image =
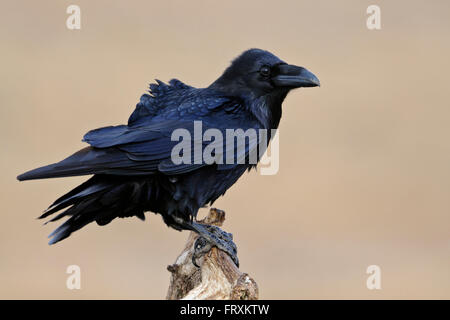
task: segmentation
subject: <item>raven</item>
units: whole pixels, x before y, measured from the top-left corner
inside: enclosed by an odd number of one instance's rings
[[[94,221],[99,225],[106,225],[114,219],[135,216],[145,221],[145,212],[150,211],[161,215],[167,225],[178,230],[189,230],[199,233],[200,241],[195,245],[200,248],[202,243],[208,243],[227,252],[238,265],[237,251],[231,235],[215,227],[196,223],[198,209],[212,203],[236,182],[244,172],[256,166],[256,163],[237,161],[239,157],[247,159],[256,145],[248,141],[241,155],[227,140],[224,153],[234,154],[232,163],[196,161],[173,162],[172,152],[177,142],[171,136],[179,128],[193,134],[195,122],[201,121],[204,130],[215,129],[224,132],[228,129],[262,129],[269,130],[278,128],[282,112],[281,104],[290,90],[301,87],[314,87],[320,85],[319,79],[305,68],[288,64],[269,52],[261,49],[250,49],[238,56],[217,80],[205,88],[194,88],[174,78],[166,84],[158,80],[149,86],[149,94],[143,94],[126,125],[104,127],[87,132],[83,139],[89,146],[59,162],[32,170],[18,176],[18,181],[26,180],[85,175],[93,175],[88,180],[55,201],[39,218],[44,218],[64,209],[66,209],[48,221],[55,221],[65,217],[70,217],[49,236],[51,245],[66,238],[73,232]],[[200,140],[200,147],[204,148],[206,144]]]

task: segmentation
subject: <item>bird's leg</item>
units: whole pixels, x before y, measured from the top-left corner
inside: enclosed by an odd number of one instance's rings
[[[194,244],[194,251],[192,261],[195,266],[199,267],[196,262],[197,258],[201,257],[206,253],[210,251],[212,247],[216,247],[225,252],[229,255],[237,266],[239,266],[239,261],[237,255],[237,247],[233,241],[233,237],[231,233],[228,233],[215,226],[203,224],[192,221],[186,223],[188,228],[193,231],[199,234],[199,236]]]
[[[215,246],[229,255],[237,266],[239,267],[239,261],[237,255],[237,249],[236,245],[233,241],[233,237],[232,234],[225,231],[216,226],[202,224],[194,222],[191,222],[191,225],[194,231],[198,233],[199,237],[194,244],[194,253],[192,259],[194,265],[198,266],[196,263],[196,259],[200,257],[211,250],[211,248]]]
[[[174,219],[185,229],[191,230],[200,235],[194,243],[194,251],[192,259],[193,264],[198,267],[196,260],[211,250],[214,246],[227,253],[239,268],[239,261],[237,255],[237,247],[233,240],[233,234],[224,231],[216,226],[204,224],[193,221],[184,221],[177,217]]]

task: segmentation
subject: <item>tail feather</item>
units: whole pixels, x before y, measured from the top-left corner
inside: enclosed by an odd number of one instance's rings
[[[49,238],[51,238],[49,242],[49,245],[55,244],[55,243],[60,241],[68,237],[71,233],[72,232],[67,230],[70,229],[69,223],[68,225],[67,223],[68,221],[53,231],[48,237]]]
[[[39,218],[41,219],[49,216],[54,213],[63,209],[66,209],[45,223],[53,222],[69,215],[70,218],[61,225],[49,235],[50,240],[48,244],[54,244],[66,238],[72,233],[78,230],[88,224],[95,221],[100,225],[107,224],[117,217],[127,217],[136,216],[142,220],[145,220],[144,212],[146,211],[145,204],[142,200],[151,198],[152,190],[148,181],[144,179],[127,180],[121,177],[101,175],[96,175],[87,181],[55,201]]]
[[[111,186],[111,184],[100,179],[99,180],[99,176],[94,176],[71,191],[59,198],[49,206],[39,218],[40,219],[44,218],[48,216],[69,206],[74,204],[81,199],[94,194],[102,191]]]

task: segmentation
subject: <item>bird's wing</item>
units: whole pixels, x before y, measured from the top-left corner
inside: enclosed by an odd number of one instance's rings
[[[206,165],[205,162],[198,163],[192,147],[192,154],[190,163],[176,164],[172,162],[171,154],[174,146],[178,144],[179,140],[172,141],[171,137],[173,132],[178,129],[189,133],[193,144],[200,143],[203,149],[210,142],[202,140],[202,135],[196,136],[194,130],[195,123],[192,119],[196,118],[202,120],[202,132],[211,128],[218,129],[225,135],[226,128],[241,128],[243,123],[247,123],[245,117],[239,116],[229,110],[229,104],[221,108],[216,108],[214,112],[210,112],[202,116],[194,113],[185,116],[183,120],[177,119],[167,119],[163,117],[153,118],[151,122],[145,125],[137,126],[130,126],[124,125],[102,128],[90,131],[84,137],[84,141],[92,146],[83,149],[60,162],[32,170],[19,176],[18,180],[24,180],[83,175],[96,174],[127,175],[147,175],[159,172],[169,175],[189,172]],[[248,151],[250,147],[246,147],[244,152],[235,152],[235,158],[242,158]],[[235,146],[225,144],[223,149],[227,152]],[[233,110],[237,110],[236,105]],[[223,168],[227,168],[224,163]]]
[[[109,149],[114,148],[125,154],[130,163],[125,168],[131,168],[135,174],[147,174],[159,171],[159,164],[165,161],[171,161],[171,155],[173,148],[180,142],[176,138],[172,139],[172,135],[175,130],[182,130],[188,134],[191,140],[189,142],[202,144],[201,137],[196,137],[194,133],[194,122],[183,120],[167,120],[163,121],[159,121],[143,127],[135,127],[123,126],[103,128],[91,131],[85,135],[84,140],[94,147],[102,149]],[[194,158],[191,163],[183,164],[176,166],[180,172],[188,172],[196,169],[204,165],[194,164]]]
[[[127,175],[148,175],[156,172],[161,161],[171,158],[171,151],[178,141],[171,141],[171,132],[176,129],[183,128],[189,130],[193,122],[171,121],[160,122],[152,126],[135,128],[126,126],[106,127],[90,131],[85,136],[83,140],[92,145],[79,151],[65,159],[57,163],[35,169],[20,175],[17,179],[24,180],[96,174]]]
[[[257,152],[260,139],[259,134],[254,121],[245,121],[245,117],[236,117],[225,107],[218,113],[202,117],[200,128],[198,122],[187,120],[173,120],[159,121],[149,126],[141,127],[132,127],[126,126],[110,127],[94,130],[85,135],[84,140],[94,147],[99,148],[110,148],[114,147],[125,153],[130,160],[134,162],[133,170],[143,170],[145,175],[149,171],[158,171],[170,175],[186,173],[207,165],[204,158],[205,147],[217,146],[214,152],[218,159],[223,159],[218,164],[217,169],[222,170],[229,169],[239,164],[249,160],[248,158],[251,152]],[[190,162],[174,163],[171,156],[173,149],[181,140],[172,140],[172,135],[175,130],[184,130],[190,138],[189,142]],[[244,146],[240,147],[235,139],[227,139],[228,129],[238,129],[243,132],[253,128],[255,134],[245,136]],[[214,129],[218,135],[208,140],[203,138],[206,131]],[[200,146],[200,152],[195,152],[195,145]],[[231,157],[227,157],[231,153]]]

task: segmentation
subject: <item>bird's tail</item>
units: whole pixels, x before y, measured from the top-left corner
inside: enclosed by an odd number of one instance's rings
[[[55,201],[39,218],[43,219],[63,209],[66,209],[45,223],[55,221],[67,216],[71,217],[49,235],[50,240],[48,244],[53,244],[66,238],[73,232],[94,221],[99,225],[106,225],[117,217],[127,217],[136,216],[142,220],[145,220],[143,204],[147,203],[152,200],[152,181],[143,179],[127,180],[121,177],[104,175],[94,175],[93,177]]]

